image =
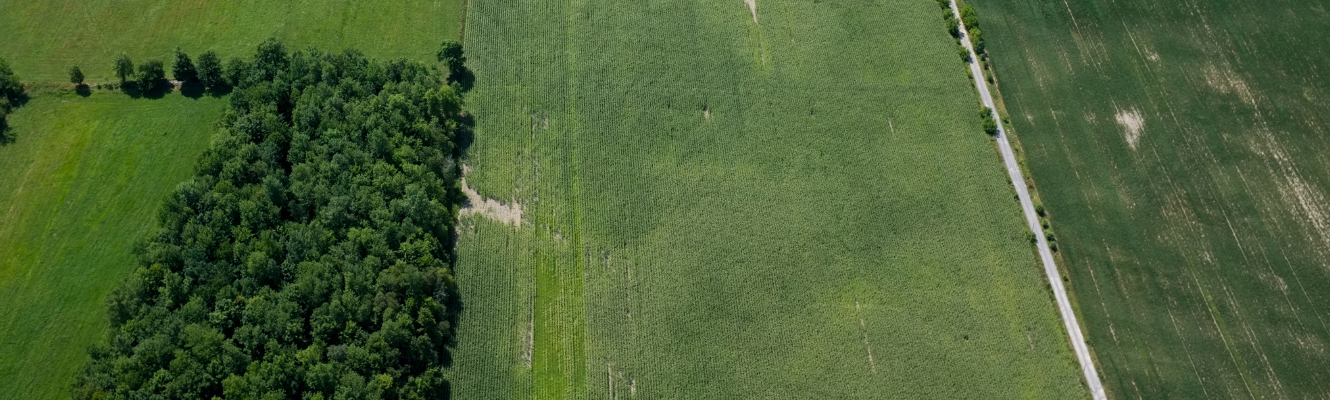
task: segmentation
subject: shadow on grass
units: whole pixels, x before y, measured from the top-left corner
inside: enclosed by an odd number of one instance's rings
[[[75,87],[75,93],[80,96],[85,98],[90,96],[92,92],[89,86],[85,84],[80,84]]]
[[[193,80],[183,82],[180,87],[180,93],[184,96],[193,99],[197,99],[205,95],[207,91],[203,84]]]
[[[131,97],[137,99],[141,98],[154,99],[159,99],[170,93],[174,90],[173,86],[163,81],[164,82],[150,83],[146,85],[140,82],[128,82],[122,85],[122,91]]]

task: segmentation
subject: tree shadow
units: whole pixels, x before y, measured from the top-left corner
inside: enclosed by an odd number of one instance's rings
[[[10,131],[8,124],[6,116],[0,116],[0,146],[8,145],[16,140]]]
[[[193,99],[197,99],[203,96],[207,91],[203,84],[197,81],[189,80],[182,83],[180,89],[180,93],[184,96]]]
[[[448,79],[448,84],[456,84],[458,91],[462,93],[469,92],[472,88],[474,86],[475,76],[469,68],[462,66],[458,70],[450,72]]]
[[[75,93],[80,96],[85,98],[91,96],[91,90],[89,86],[85,84],[79,84],[75,86]]]
[[[165,82],[160,82],[153,84],[144,85],[139,82],[127,82],[121,86],[123,92],[133,98],[160,99],[174,90],[173,86]]]
[[[219,84],[211,87],[208,87],[205,91],[206,94],[213,97],[222,97],[232,92],[233,88],[228,85],[223,84]]]
[[[456,135],[456,151],[455,158],[460,159],[467,151],[474,141],[474,117],[470,112],[464,111],[459,116],[459,128]]]

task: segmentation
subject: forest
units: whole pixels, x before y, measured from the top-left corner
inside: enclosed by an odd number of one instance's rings
[[[448,397],[449,384],[444,378],[460,306],[453,274],[456,213],[461,202],[458,159],[470,134],[470,119],[462,109],[461,86],[447,79],[462,69],[460,48],[446,42],[445,72],[432,63],[401,60],[377,61],[351,49],[340,53],[309,50],[289,52],[281,42],[269,39],[248,59],[231,60],[224,70],[231,101],[193,177],[176,188],[159,211],[159,229],[135,246],[138,267],[107,301],[110,329],[104,342],[90,349],[91,359],[72,388],[74,399],[224,398],[269,399],[432,399]]]

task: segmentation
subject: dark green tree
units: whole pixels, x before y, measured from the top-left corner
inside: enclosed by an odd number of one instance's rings
[[[18,76],[15,75],[9,65],[4,59],[0,59],[0,141],[7,140],[6,130],[7,130],[7,114],[22,101],[26,96],[24,88]]]
[[[189,56],[178,47],[175,50],[175,55],[172,72],[176,81],[187,82],[193,81],[198,78],[198,73],[193,62]]]
[[[222,72],[223,82],[230,86],[235,87],[240,86],[250,73],[250,63],[238,58],[230,58]]]
[[[451,74],[461,70],[464,66],[466,60],[462,45],[456,41],[450,40],[445,40],[441,45],[437,53],[437,60],[446,64]]]
[[[120,53],[116,58],[114,62],[114,71],[116,75],[120,80],[122,85],[126,83],[128,79],[134,75],[134,71],[135,69],[134,64],[130,58],[124,53]]]
[[[85,77],[80,68],[76,66],[72,66],[69,70],[69,81],[77,86],[83,85]]]
[[[222,68],[220,60],[216,53],[212,51],[208,51],[199,55],[197,62],[197,77],[203,86],[212,89],[217,88],[224,84],[222,76]]]
[[[166,76],[164,68],[164,64],[160,61],[150,60],[138,66],[137,84],[139,85],[139,89],[145,91],[152,90],[162,85],[166,81]]]
[[[974,29],[979,27],[979,22],[975,10],[969,5],[965,5],[960,10],[961,20],[967,30]]]
[[[982,31],[978,28],[970,28],[968,33],[976,54],[981,54],[980,58],[984,58],[982,55],[985,51],[985,43],[983,38]]]
[[[943,13],[944,23],[946,27],[949,34],[953,37],[959,38],[959,26],[954,14],[950,9],[946,9]]]
[[[992,109],[986,106],[981,106],[980,110],[979,110],[982,121],[982,126],[985,132],[991,135],[997,134],[998,130],[998,125],[992,115]]]

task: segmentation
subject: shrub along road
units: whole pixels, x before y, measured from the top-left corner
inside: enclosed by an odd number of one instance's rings
[[[1095,400],[1103,400],[1107,398],[1070,303],[1045,236],[1041,234],[1035,234],[1036,245],[1048,279],[1055,295],[1059,310],[1092,395]],[[998,123],[996,137],[1008,173],[1015,188],[1030,230],[1037,233],[1042,232],[1040,221],[1033,204],[1012,148],[1006,137],[1003,123]],[[960,24],[961,43],[969,52],[969,67],[984,106],[992,110],[994,120],[1001,121],[984,79],[984,75],[978,63],[979,59],[969,39],[967,29],[960,20],[962,19],[954,1],[951,1],[951,9]]]

